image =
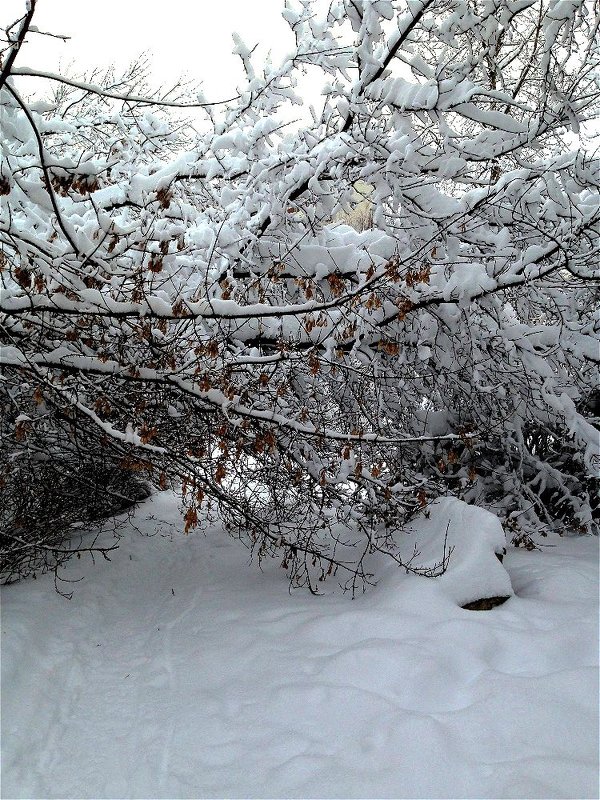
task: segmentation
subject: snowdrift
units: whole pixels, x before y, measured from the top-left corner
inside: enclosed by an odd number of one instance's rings
[[[598,680],[597,539],[551,539],[543,552],[508,550],[502,566],[494,554],[503,543],[494,520],[454,501],[440,501],[407,537],[421,549],[420,561],[437,558],[446,533],[454,551],[447,573],[439,581],[387,569],[376,587],[355,598],[335,592],[316,598],[302,591],[289,594],[286,576],[276,563],[265,564],[262,572],[247,564],[247,551],[217,530],[183,537],[175,499],[164,493],[141,505],[134,522],[150,539],[131,532],[110,564],[72,561],[64,577],[80,579],[71,602],[55,594],[51,576],[2,588],[2,794],[8,798],[311,798],[597,798]],[[459,604],[483,593],[511,592],[508,574],[515,589],[510,601],[484,614],[463,610]]]

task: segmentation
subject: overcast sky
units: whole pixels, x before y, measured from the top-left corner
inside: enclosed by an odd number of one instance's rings
[[[182,73],[201,82],[208,100],[216,99],[230,95],[242,78],[240,58],[232,55],[232,31],[238,32],[247,45],[259,44],[258,53],[264,54],[271,49],[275,62],[293,48],[295,38],[281,16],[283,0],[146,0],[39,0],[33,23],[41,30],[70,36],[71,40],[66,42],[30,33],[27,46],[19,55],[18,65],[53,71],[72,62],[75,70],[82,71],[115,63],[120,68],[125,67],[142,52],[148,52],[153,68],[153,84],[172,84]],[[5,27],[24,13],[25,0],[0,0],[0,27]]]

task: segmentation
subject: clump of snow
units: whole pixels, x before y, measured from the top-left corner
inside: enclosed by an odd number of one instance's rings
[[[455,545],[455,562],[440,581],[387,569],[376,587],[353,600],[337,591],[317,598],[302,592],[289,593],[284,571],[267,563],[263,572],[247,565],[247,551],[215,529],[206,535],[183,536],[174,496],[164,492],[140,506],[134,522],[150,539],[131,532],[110,564],[72,561],[63,576],[80,581],[70,602],[55,594],[51,575],[2,588],[2,792],[12,798],[368,797],[373,798],[591,798],[597,796],[598,681],[597,539],[550,537],[543,553],[509,549],[504,561],[516,593],[507,603],[483,614],[460,609],[456,586],[471,563],[462,545],[473,542],[490,588],[493,551],[501,542],[494,522],[456,501],[441,501],[414,530],[425,558],[430,540],[434,559],[450,518],[448,537]]]
[[[448,497],[437,500],[427,509],[428,516],[419,518],[408,527],[405,535],[400,538],[401,551],[405,563],[410,561],[412,565],[431,569],[446,557],[448,566],[445,572],[436,581],[438,589],[460,606],[485,598],[509,596],[513,594],[509,575],[497,555],[503,556],[506,545],[505,535],[499,519],[492,513],[454,498]]]

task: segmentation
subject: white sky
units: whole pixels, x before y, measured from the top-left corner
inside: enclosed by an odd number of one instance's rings
[[[249,46],[258,45],[257,55],[264,55],[270,49],[275,62],[293,49],[294,36],[280,15],[285,0],[136,0],[39,0],[33,24],[43,31],[71,36],[69,43],[31,33],[15,64],[53,71],[72,62],[74,70],[80,72],[116,63],[117,68],[124,68],[143,52],[148,52],[153,69],[153,85],[173,84],[183,73],[201,83],[207,100],[217,100],[232,95],[243,76],[239,57],[232,55],[232,32],[236,31]],[[25,0],[0,0],[0,27],[4,28],[24,13]]]

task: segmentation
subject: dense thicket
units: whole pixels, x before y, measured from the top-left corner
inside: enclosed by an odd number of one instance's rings
[[[365,579],[365,555],[379,549],[397,558],[394,541],[404,521],[437,495],[451,493],[497,512],[516,541],[525,543],[550,528],[591,531],[597,517],[598,433],[598,164],[587,124],[597,110],[598,18],[586,0],[334,0],[327,9],[310,3],[286,4],[284,15],[296,36],[296,50],[278,66],[254,64],[250,48],[235,40],[248,79],[237,97],[222,105],[206,103],[201,96],[169,99],[145,91],[137,71],[92,82],[28,70],[24,65],[34,0],[25,17],[8,28],[1,78],[1,306],[3,459],[27,481],[41,474],[33,462],[103,464],[109,474],[132,475],[161,487],[183,483],[186,531],[215,513],[260,556],[278,552],[294,583],[311,585],[333,572],[353,586]],[[310,124],[289,124],[298,74],[324,74],[323,103]],[[355,205],[357,187],[368,195],[368,225],[359,231],[339,221]],[[206,120],[192,136],[176,116],[188,107],[202,108]],[[48,97],[26,100],[27,82],[37,75],[49,83]],[[34,513],[28,518],[30,541],[45,544]],[[2,547],[12,548],[13,530],[7,522]]]

